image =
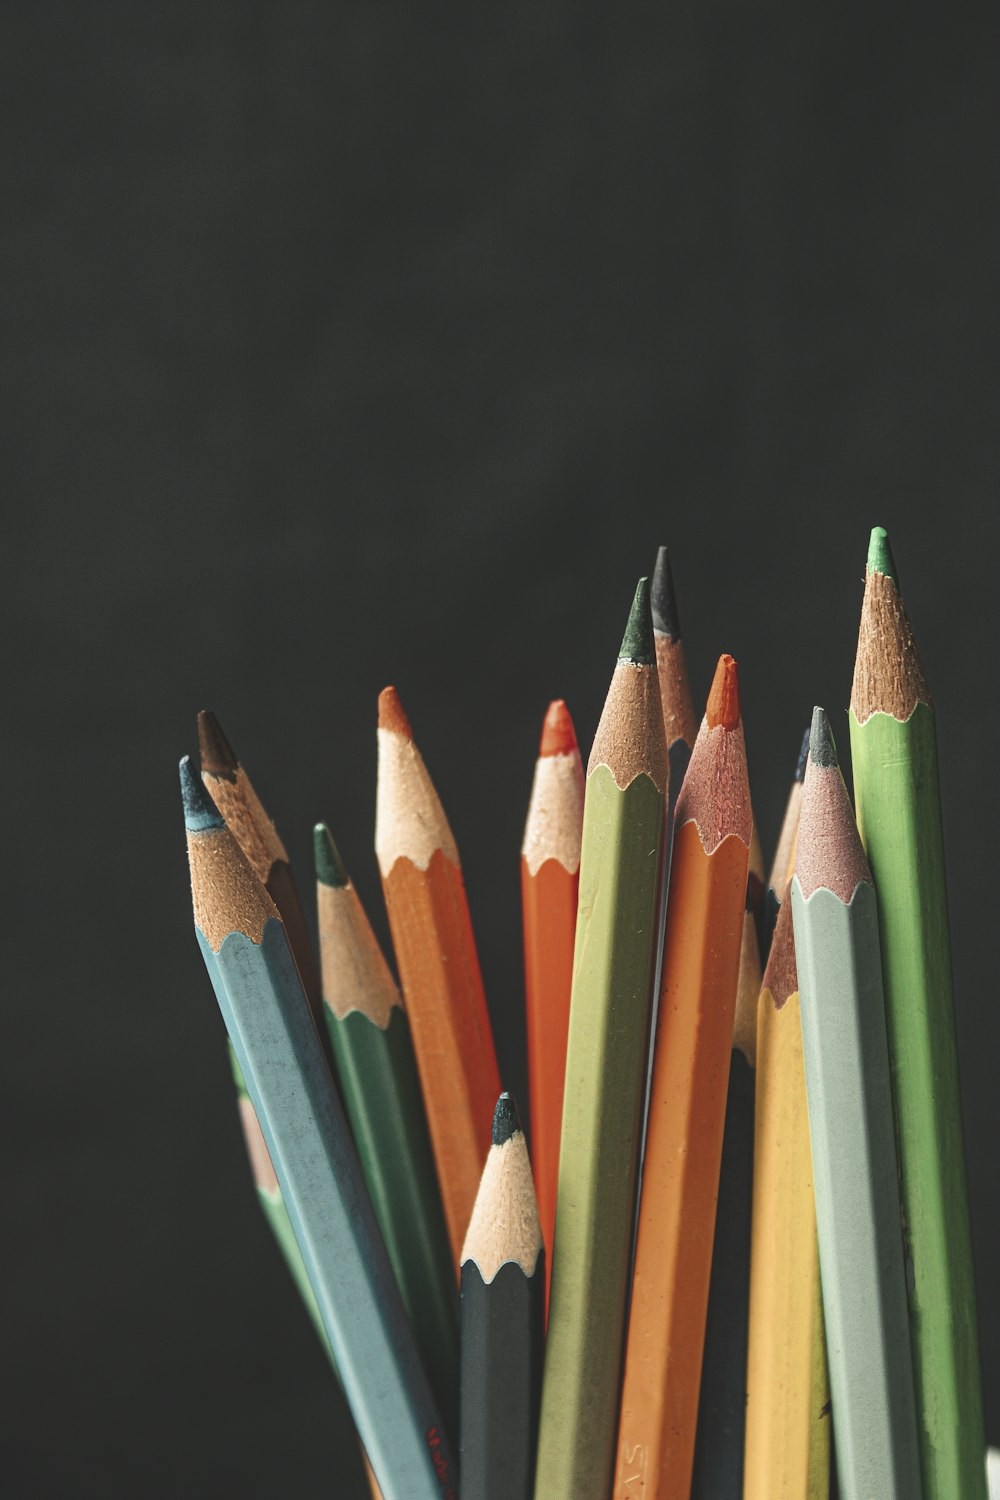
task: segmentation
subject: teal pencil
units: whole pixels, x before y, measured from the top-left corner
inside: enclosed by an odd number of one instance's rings
[[[343,1111],[335,1092],[281,918],[185,756],[181,776],[196,933],[229,1035],[264,1137],[354,1420],[386,1500],[456,1500],[455,1463],[405,1315]]]

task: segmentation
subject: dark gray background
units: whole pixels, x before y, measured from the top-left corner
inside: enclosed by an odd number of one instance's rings
[[[355,1453],[326,1366],[253,1201],[228,1077],[221,1024],[192,934],[175,771],[201,705],[215,707],[289,844],[308,896],[310,823],[327,817],[381,934],[386,931],[372,849],[375,695],[397,682],[461,846],[505,1080],[524,1092],[517,855],[539,724],[549,696],[565,695],[589,744],[637,575],[670,540],[697,699],[720,649],[740,658],[754,803],[770,851],[803,724],[815,700],[833,712],[842,750],[868,526],[888,524],[939,715],[989,1436],[1000,1440],[1000,1379],[994,1154],[998,1128],[994,880],[994,556],[998,538],[995,31],[985,6],[952,5],[943,30],[814,16],[783,6],[513,4],[476,17],[460,6],[243,4],[9,4],[0,15],[3,211],[0,275],[8,774],[6,1161],[4,1491],[26,1496],[362,1495]]]

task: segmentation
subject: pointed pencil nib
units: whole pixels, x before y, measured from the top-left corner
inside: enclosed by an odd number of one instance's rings
[[[577,740],[572,720],[564,700],[558,699],[551,702],[545,716],[539,749],[539,756],[544,757],[569,754],[577,748]]]
[[[830,724],[826,712],[822,707],[816,706],[813,711],[809,742],[810,758],[815,765],[826,768],[837,768],[839,764],[834,740]]]
[[[727,730],[734,730],[740,722],[741,710],[737,663],[731,655],[723,654],[719,660],[708,698],[705,716],[710,729],[720,725]]]
[[[651,610],[654,629],[661,634],[665,634],[673,643],[681,640],[681,631],[668,548],[662,545],[658,551],[651,584]]]
[[[239,763],[214,713],[208,709],[198,712],[197,723],[201,766],[203,773],[224,777],[228,780],[235,781]]]
[[[492,1125],[492,1145],[501,1146],[511,1139],[513,1135],[522,1129],[516,1102],[511,1094],[505,1091],[500,1094],[495,1108]]]
[[[898,587],[898,577],[887,532],[882,526],[872,528],[867,559],[867,572],[872,573],[879,573],[889,578]]]
[[[795,782],[801,784],[804,780],[809,755],[811,732],[811,726],[807,726],[804,732],[802,740],[794,777]]]
[[[321,822],[314,825],[314,853],[316,877],[319,883],[329,887],[342,888],[348,886],[349,880],[347,872],[327,825]]]
[[[225,822],[212,800],[201,779],[195,771],[190,757],[186,755],[181,759],[179,769],[182,799],[184,809],[185,827],[192,832],[203,832],[227,827]]]
[[[655,650],[653,641],[649,578],[643,576],[638,582],[618,658],[619,662],[650,666],[655,665]]]
[[[390,685],[380,693],[378,703],[378,728],[396,733],[409,740],[413,739],[412,729],[395,687]]]

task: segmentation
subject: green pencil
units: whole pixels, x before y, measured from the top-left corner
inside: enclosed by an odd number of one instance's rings
[[[553,1268],[535,1490],[536,1500],[585,1500],[608,1495],[612,1475],[650,1007],[668,773],[647,580],[639,582],[618,661],[590,757],[585,794],[578,909],[558,1182]]]
[[[957,1060],[934,711],[901,597],[886,532],[877,526],[872,532],[850,711],[851,740],[857,814],[877,893],[910,1281],[910,1313],[926,1500],[981,1500],[986,1494],[985,1451],[976,1312]]]
[[[407,1017],[399,992],[326,825],[318,824],[314,830],[318,915],[325,1020],[333,1048],[344,1103],[375,1212],[423,1361],[449,1430],[457,1430],[458,1394],[458,1295]]]
[[[839,1485],[842,1500],[919,1500],[922,1489],[887,1040],[876,896],[824,711],[814,709],[791,891],[827,1348]]]

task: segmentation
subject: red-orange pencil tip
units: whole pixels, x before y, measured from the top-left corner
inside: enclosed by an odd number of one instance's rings
[[[413,737],[411,725],[394,686],[389,685],[380,693],[378,703],[378,728],[396,733],[412,741]]]
[[[564,700],[559,699],[551,701],[545,717],[539,748],[539,756],[544,757],[571,753],[576,749],[578,744],[572,720]]]
[[[723,654],[719,660],[706,706],[706,720],[711,729],[719,725],[728,730],[736,729],[740,721],[741,711],[737,663],[731,655]]]

